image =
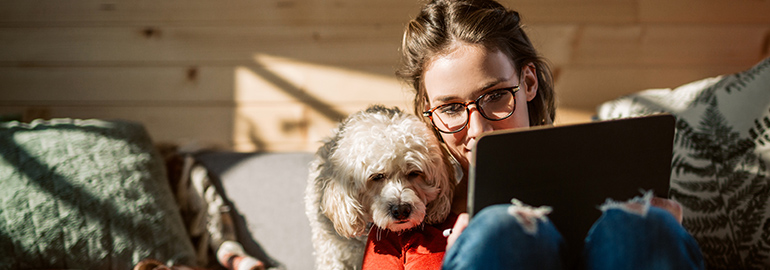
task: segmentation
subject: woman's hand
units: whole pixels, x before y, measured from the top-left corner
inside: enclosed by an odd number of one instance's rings
[[[448,251],[460,235],[468,225],[469,221],[469,215],[466,213],[461,213],[458,217],[454,225],[450,234],[447,239],[447,243],[446,250]]]

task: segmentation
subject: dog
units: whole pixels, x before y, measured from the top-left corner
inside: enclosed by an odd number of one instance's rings
[[[372,225],[395,232],[407,230],[422,224],[435,224],[443,222],[449,214],[455,185],[453,168],[448,158],[448,153],[440,143],[430,127],[416,116],[402,111],[396,107],[388,108],[381,105],[374,105],[345,119],[319,149],[310,165],[310,172],[305,196],[306,210],[310,223],[317,269],[361,269],[367,235]]]

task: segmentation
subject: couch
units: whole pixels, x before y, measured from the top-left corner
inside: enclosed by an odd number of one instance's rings
[[[0,269],[41,268],[127,269],[146,258],[153,258],[168,264],[194,265],[217,268],[213,253],[223,240],[237,241],[247,253],[271,268],[288,269],[313,269],[313,259],[309,227],[304,212],[303,195],[311,153],[238,153],[223,151],[180,151],[174,147],[156,148],[141,124],[118,121],[60,119],[27,123],[12,122],[0,124],[0,252]],[[670,196],[684,207],[684,225],[698,240],[710,269],[770,269],[770,60],[765,59],[749,70],[690,83],[674,89],[647,90],[603,103],[597,110],[597,119],[601,120],[666,112],[676,116],[677,123],[672,164]]]
[[[314,269],[314,261],[309,222],[305,214],[304,195],[310,161],[314,153],[299,152],[293,153],[236,153],[225,151],[204,151],[194,155],[196,162],[204,166],[216,183],[220,183],[225,197],[231,202],[236,213],[234,216],[238,230],[238,240],[250,254],[254,254],[274,267],[285,269]]]

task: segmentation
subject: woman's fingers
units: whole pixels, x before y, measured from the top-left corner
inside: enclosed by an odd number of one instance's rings
[[[458,217],[447,239],[447,245],[446,250],[448,251],[460,235],[468,225],[469,221],[469,216],[467,213],[463,213],[458,216]]]

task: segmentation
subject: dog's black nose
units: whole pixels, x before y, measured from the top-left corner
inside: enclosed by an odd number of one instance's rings
[[[405,219],[409,217],[411,213],[411,206],[408,204],[401,204],[397,205],[392,205],[390,211],[391,216],[395,219],[397,220],[401,220]]]

